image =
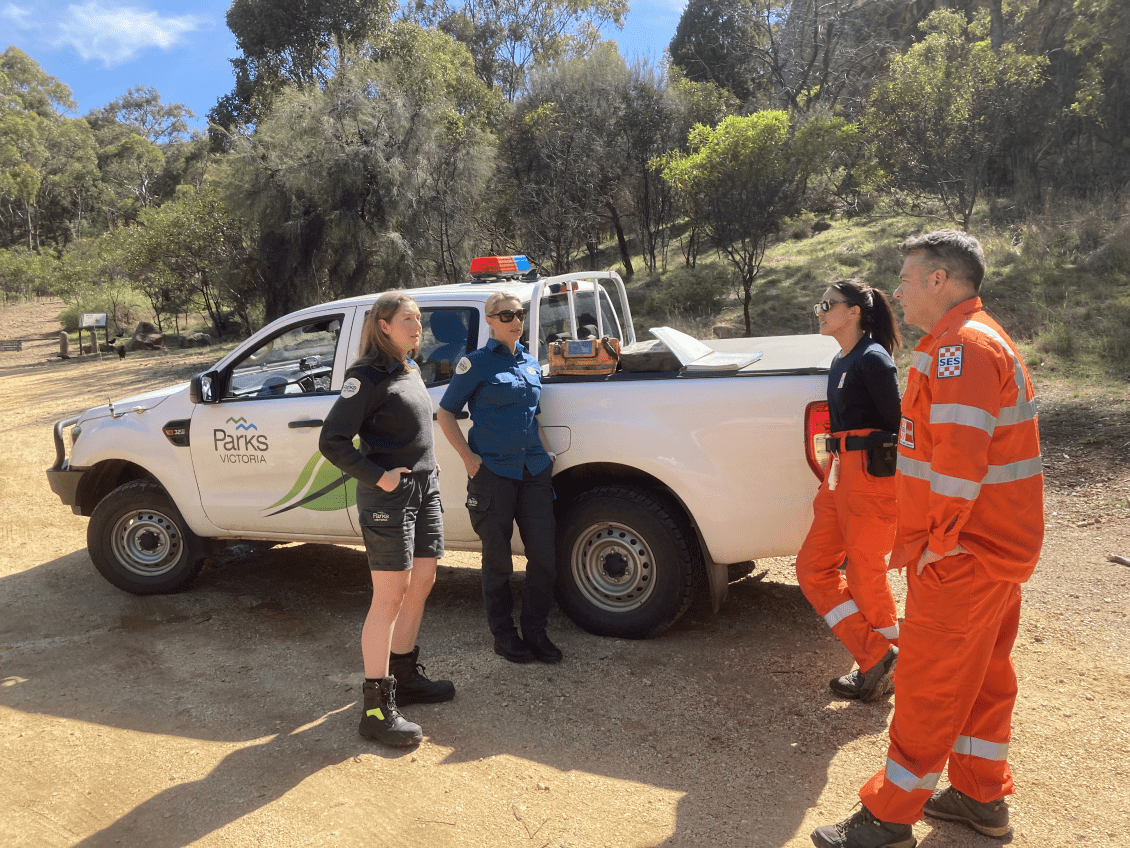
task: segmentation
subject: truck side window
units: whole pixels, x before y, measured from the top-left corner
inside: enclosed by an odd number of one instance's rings
[[[467,352],[478,347],[477,338],[478,316],[473,308],[423,308],[422,312],[423,334],[417,359],[426,385],[431,386],[447,382],[451,377],[458,362]]]
[[[288,327],[280,331],[249,352],[233,366],[224,398],[267,398],[299,394],[328,393],[339,342],[343,315],[334,315]]]

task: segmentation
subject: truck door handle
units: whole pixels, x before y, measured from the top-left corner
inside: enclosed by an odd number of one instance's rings
[[[452,414],[457,420],[461,420],[469,418],[469,413],[465,410]],[[433,421],[438,420],[438,412],[433,413]]]
[[[322,419],[305,419],[288,422],[288,428],[295,429],[321,427],[324,423]]]

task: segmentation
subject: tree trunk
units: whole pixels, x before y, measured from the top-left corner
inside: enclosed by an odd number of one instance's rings
[[[991,47],[994,52],[999,52],[1003,42],[1003,23],[1002,0],[990,0],[989,4],[990,8],[990,39]]]
[[[624,268],[625,276],[630,277],[634,274],[634,271],[630,256],[626,239],[621,223],[620,217],[616,208],[610,200],[607,205],[610,214],[617,238],[622,261]]]

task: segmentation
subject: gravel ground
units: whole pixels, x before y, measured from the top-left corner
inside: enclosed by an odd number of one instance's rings
[[[513,666],[493,654],[480,607],[475,554],[445,557],[420,636],[427,673],[456,681],[455,702],[407,709],[429,737],[413,751],[378,749],[355,734],[360,686],[359,628],[368,602],[368,578],[361,549],[318,545],[231,548],[184,594],[144,599],[119,592],[97,576],[85,551],[85,521],[57,503],[42,475],[53,459],[52,422],[94,404],[187,377],[215,359],[214,353],[131,354],[123,361],[53,359],[58,302],[0,308],[0,339],[27,338],[23,353],[0,353],[0,500],[0,846],[577,846],[806,846],[811,828],[847,816],[859,785],[883,762],[893,701],[865,705],[833,699],[826,681],[850,669],[850,659],[800,595],[789,558],[761,561],[752,575],[734,583],[718,616],[698,605],[660,638],[641,642],[595,638],[555,612],[550,631],[567,656],[558,666]],[[1031,846],[1121,845],[1130,819],[1130,667],[1126,619],[1130,606],[1130,569],[1107,558],[1128,555],[1130,392],[1102,396],[1044,378],[1037,370],[1047,482],[1048,533],[1041,564],[1028,586],[1015,659],[1021,683],[1011,753],[1017,783],[1011,843]],[[998,844],[956,826],[925,820],[914,828],[923,848]],[[894,577],[900,603],[905,581]]]

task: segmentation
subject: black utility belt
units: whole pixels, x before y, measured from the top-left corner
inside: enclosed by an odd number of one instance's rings
[[[894,476],[897,463],[897,439],[894,434],[881,431],[877,431],[865,436],[825,437],[825,449],[830,452],[867,450],[867,472],[874,477],[887,477]]]
[[[873,444],[869,436],[847,436],[842,438],[836,437],[825,437],[825,450],[832,453],[837,453],[843,451],[867,450]]]

